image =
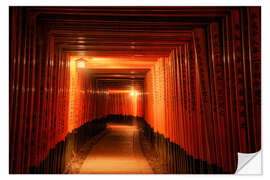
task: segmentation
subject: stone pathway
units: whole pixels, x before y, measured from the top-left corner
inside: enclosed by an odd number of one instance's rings
[[[153,172],[147,161],[142,153],[139,141],[139,135],[137,126],[131,125],[119,124],[115,124],[111,123],[107,125],[107,132],[105,136],[101,139],[98,142],[92,149],[89,153],[82,165],[79,173],[84,174],[152,174]]]
[[[69,162],[65,165],[65,169],[63,173],[64,174],[78,174],[80,173],[80,169],[87,156],[91,150],[98,142],[102,137],[106,135],[107,131],[106,129],[104,130],[96,135],[97,136],[92,137],[81,147],[79,151],[76,155],[77,156],[73,156]]]

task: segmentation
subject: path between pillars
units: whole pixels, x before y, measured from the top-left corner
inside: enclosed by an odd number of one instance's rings
[[[111,123],[107,125],[108,132],[92,149],[89,153],[87,157],[81,167],[80,172],[82,174],[152,174],[153,172],[147,161],[142,153],[139,141],[138,128],[133,125],[128,125]]]

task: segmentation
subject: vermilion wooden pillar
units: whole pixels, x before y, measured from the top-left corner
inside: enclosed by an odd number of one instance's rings
[[[230,15],[225,17],[219,22],[210,22],[206,28],[198,28],[193,30],[193,38],[183,45],[172,50],[168,57],[158,60],[156,66],[147,73],[145,81],[145,90],[147,94],[145,97],[145,106],[147,110],[145,115],[145,119],[154,130],[169,138],[171,142],[176,143],[185,150],[187,154],[193,157],[221,167],[226,172],[235,172],[237,165],[237,152],[255,152],[260,150],[260,137],[261,132],[260,127],[260,56],[260,8],[253,7],[249,8],[242,8],[231,10]],[[165,119],[157,118],[153,115],[161,113],[157,107],[163,90],[165,93],[164,99],[165,105],[164,111]],[[164,68],[164,81],[156,80]],[[163,127],[159,127],[161,122],[164,121]],[[188,163],[183,166],[190,166]],[[174,97],[178,96],[178,100]]]
[[[167,137],[165,150],[159,150],[160,154],[169,159],[168,168],[176,173],[175,163],[181,155],[187,160],[179,163],[180,167],[187,170],[194,168],[192,162],[187,157],[191,157],[200,162],[199,172],[203,172],[205,162],[223,169],[226,172],[232,173],[236,170],[237,160],[237,152],[249,153],[259,151],[261,147],[261,50],[260,7],[232,7],[207,8],[197,7],[178,9],[157,8],[151,16],[144,15],[145,9],[135,9],[129,8],[129,13],[133,13],[128,22],[123,18],[127,11],[106,8],[127,27],[127,32],[119,32],[119,27],[115,28],[114,22],[95,8],[90,9],[88,13],[85,9],[54,8],[50,9],[45,8],[11,7],[10,12],[10,44],[9,109],[10,173],[23,173],[28,172],[31,166],[37,166],[46,159],[55,146],[76,129],[95,119],[105,117],[109,114],[119,114],[143,116],[156,134],[155,147],[162,148],[161,136]],[[136,106],[129,94],[111,94],[105,93],[108,89],[97,83],[97,79],[89,76],[88,72],[71,63],[73,54],[81,50],[80,45],[90,48],[84,51],[97,50],[92,48],[98,46],[105,55],[115,55],[113,51],[107,52],[105,40],[118,40],[117,47],[127,47],[122,45],[126,39],[128,44],[136,40],[141,46],[137,48],[146,55],[155,54],[150,57],[159,57],[146,75],[143,94],[136,97]],[[86,19],[82,24],[77,18],[78,13],[83,10],[85,14],[79,14],[88,17],[94,14],[101,22],[94,24]],[[79,35],[92,42],[77,41],[78,32],[84,30]],[[176,143],[183,151],[180,155],[170,149],[175,148]],[[132,51],[125,49],[125,54],[120,52],[119,55],[133,56]],[[53,166],[57,166],[58,161],[51,159],[47,163]],[[139,24],[136,20],[142,17],[146,21],[145,25]],[[131,31],[137,35],[139,40],[127,36]],[[156,27],[160,32],[152,33],[148,26]],[[72,23],[68,22],[65,15],[60,13],[71,15]],[[179,14],[185,18],[187,22],[179,22]],[[66,151],[72,151],[76,146],[76,142]],[[144,28],[146,35],[135,28]],[[98,32],[87,27],[92,27],[103,30]],[[160,42],[160,47],[149,47]],[[66,20],[66,24],[57,23],[62,20]],[[155,44],[145,39],[155,40]],[[106,19],[108,29],[103,23]],[[143,50],[142,45],[148,47]],[[209,174],[214,171],[208,170]]]

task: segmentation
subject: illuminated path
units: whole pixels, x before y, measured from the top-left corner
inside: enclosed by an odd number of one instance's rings
[[[86,174],[145,174],[154,173],[143,155],[140,147],[138,135],[138,130],[136,126],[129,125],[113,124],[108,124],[107,127],[109,132],[95,145],[88,155],[81,168],[79,173]]]

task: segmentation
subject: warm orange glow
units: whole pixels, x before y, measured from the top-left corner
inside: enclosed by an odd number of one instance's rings
[[[130,89],[110,89],[108,90],[109,98],[109,107],[113,107],[109,109],[109,114],[120,114],[129,115],[138,116],[142,117],[142,113],[141,109],[142,103],[141,98],[142,100],[142,96],[139,95],[141,94],[138,90]]]
[[[108,94],[123,94],[128,93],[132,96],[140,94],[135,90],[121,90],[113,89],[109,89],[108,92]]]
[[[99,57],[85,57],[84,55],[83,59],[85,59],[88,61],[86,65],[85,64],[85,68],[94,69],[127,69],[131,68],[136,69],[143,69],[152,67],[153,65],[156,61],[151,60],[139,61],[135,59],[127,58],[117,58]]]
[[[79,118],[77,117],[81,116],[81,113],[79,111],[80,107],[79,106],[81,102],[81,98],[77,98],[80,97],[83,90],[83,89],[81,86],[81,84],[82,78],[79,77],[79,73],[78,68],[85,68],[87,65],[86,61],[87,62],[91,60],[91,58],[90,57],[80,56],[71,56],[70,59],[70,82],[69,101],[69,107],[68,126],[68,132],[72,132],[72,130],[76,128],[80,125]]]
[[[70,85],[69,102],[69,109],[68,126],[68,132],[71,132],[73,130],[74,122],[74,116],[76,107],[74,106],[77,104],[73,102],[76,100],[75,96],[76,98],[77,77],[76,62],[76,58],[71,58],[70,61]]]
[[[77,65],[78,68],[85,68],[85,62],[78,62]]]

